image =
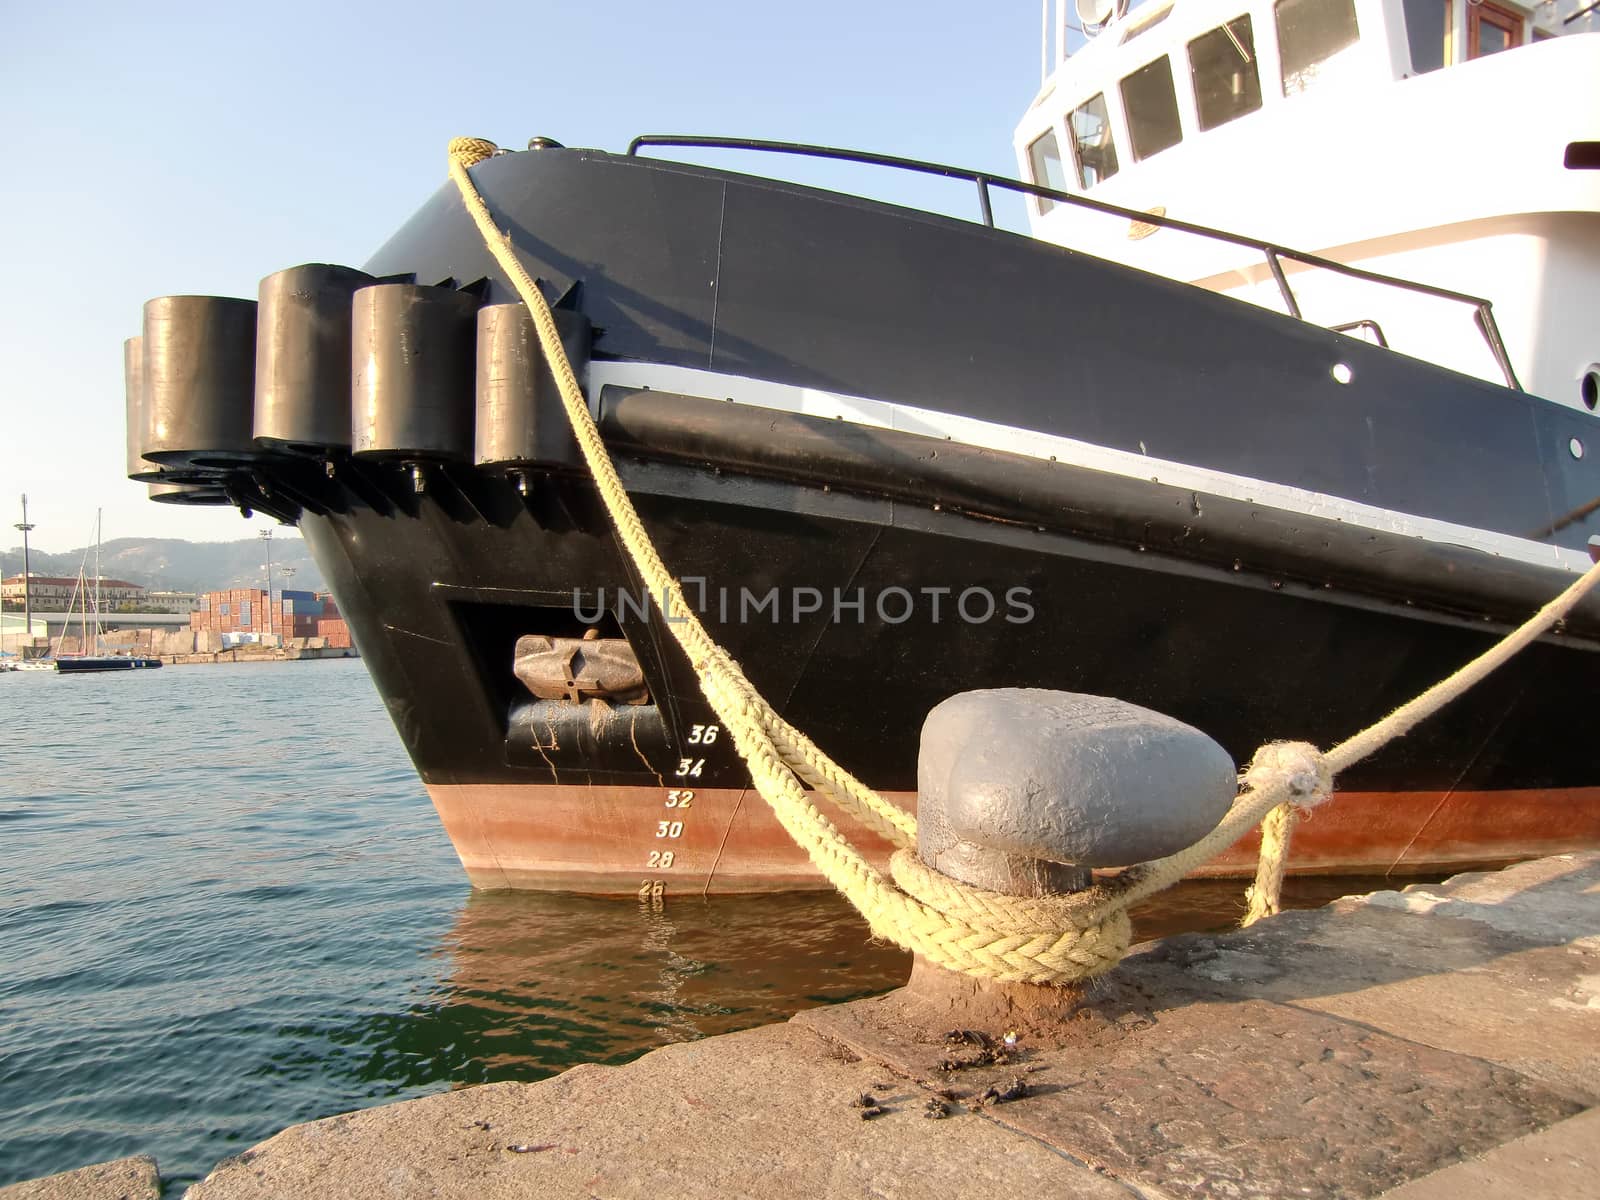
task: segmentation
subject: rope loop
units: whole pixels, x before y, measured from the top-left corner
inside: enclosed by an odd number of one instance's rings
[[[1241,781],[1254,793],[1277,785],[1286,789],[1288,796],[1287,802],[1304,813],[1326,802],[1332,794],[1332,775],[1325,756],[1316,746],[1305,742],[1276,741],[1264,745],[1257,750]]]
[[[486,139],[470,137],[458,137],[451,140],[447,149],[447,154],[452,161],[460,162],[464,168],[469,168],[488,158],[501,152],[497,144]]]
[[[1123,959],[1132,939],[1131,922],[1124,908],[1101,909],[1099,896],[1092,891],[1040,897],[1013,896],[965,884],[926,866],[912,849],[901,849],[891,857],[891,876],[903,893],[918,902],[917,925],[910,931],[909,948],[947,969],[1004,981],[1059,985],[1091,979],[1108,971]]]

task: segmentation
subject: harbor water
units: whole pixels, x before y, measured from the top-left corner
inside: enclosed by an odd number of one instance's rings
[[[656,1046],[781,1020],[800,1008],[869,995],[903,983],[909,956],[871,941],[860,918],[829,894],[670,901],[666,906],[567,895],[472,893],[360,661],[187,667],[82,677],[20,672],[0,678],[0,1185],[138,1152],[155,1155],[172,1190],[286,1125],[380,1102],[489,1081],[542,1078],[579,1062],[621,1063]],[[1140,935],[1226,925],[1240,913],[1239,883],[1198,886],[1135,919]]]

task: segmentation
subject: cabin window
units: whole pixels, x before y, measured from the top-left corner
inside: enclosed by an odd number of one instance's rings
[[[1116,174],[1118,167],[1117,154],[1103,94],[1097,94],[1081,106],[1073,110],[1068,121],[1076,153],[1077,167],[1080,185],[1086,189]]]
[[[1451,43],[1452,21],[1451,0],[1403,0],[1403,11],[1413,70],[1419,74],[1439,69],[1451,62]]]
[[[1274,9],[1280,50],[1283,94],[1287,96],[1305,91],[1327,76],[1335,58],[1360,40],[1353,0],[1279,0]]]
[[[1209,130],[1259,109],[1262,103],[1250,15],[1243,15],[1189,42],[1188,49],[1200,129]]]
[[[1068,185],[1057,140],[1053,130],[1047,132],[1032,142],[1027,149],[1033,183],[1043,186],[1064,191]],[[1047,197],[1037,196],[1035,200],[1040,215],[1049,212],[1057,203]]]
[[[1120,84],[1134,160],[1142,160],[1180,142],[1182,134],[1169,58],[1162,56],[1124,78]]]
[[[1484,0],[1484,3],[1468,6],[1468,58],[1482,57],[1521,45],[1523,41],[1523,19],[1519,14]]]

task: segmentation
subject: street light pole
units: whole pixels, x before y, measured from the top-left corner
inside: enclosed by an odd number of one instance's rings
[[[269,528],[259,531],[258,535],[265,545],[266,552],[267,600],[266,628],[269,638],[274,637],[275,615],[272,605],[272,574],[271,541],[273,531]]]
[[[285,588],[280,590],[280,599],[286,607],[290,607],[290,603],[284,598],[297,568],[291,565],[286,565],[278,569],[278,573],[285,577]],[[294,619],[291,614],[284,619],[293,636]]]
[[[25,616],[25,637],[31,642],[32,638],[31,619],[31,575],[29,563],[29,549],[28,534],[35,526],[27,520],[27,499],[24,493],[21,498],[22,508],[22,521],[13,526],[23,534],[23,585]]]

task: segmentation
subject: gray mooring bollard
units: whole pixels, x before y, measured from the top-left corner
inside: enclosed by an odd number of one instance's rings
[[[1127,866],[1176,852],[1208,833],[1228,810],[1236,794],[1235,764],[1219,744],[1197,729],[1153,710],[1106,697],[1036,689],[998,689],[960,693],[937,706],[923,723],[918,770],[918,852],[924,863],[941,873],[985,889],[1024,896],[1056,894],[1088,887],[1092,869]],[[1060,1009],[1064,989],[974,980],[917,958],[908,990],[920,999],[938,1004],[951,1017],[1000,1019],[1018,1010]]]

